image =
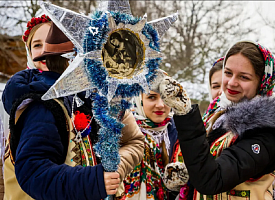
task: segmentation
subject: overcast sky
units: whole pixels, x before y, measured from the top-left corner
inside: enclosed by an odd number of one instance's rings
[[[244,10],[252,15],[252,19],[248,21],[248,25],[256,29],[258,34],[256,35],[248,35],[248,39],[255,40],[257,40],[259,43],[268,48],[275,50],[275,30],[268,26],[264,23],[261,17],[258,13],[260,13],[266,18],[271,21],[275,24],[274,8],[275,8],[275,1],[248,1],[243,3],[247,6],[244,6]]]

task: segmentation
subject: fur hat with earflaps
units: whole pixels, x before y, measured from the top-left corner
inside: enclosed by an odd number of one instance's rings
[[[74,50],[74,46],[73,44],[63,32],[53,23],[52,24],[46,39],[45,42],[44,51],[41,55],[34,58],[33,61],[38,61],[45,60],[45,56],[58,55],[67,54],[65,53],[73,52]]]

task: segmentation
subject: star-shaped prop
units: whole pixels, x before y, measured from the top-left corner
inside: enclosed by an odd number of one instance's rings
[[[138,84],[148,93],[149,89],[148,84],[156,68],[156,64],[151,65],[152,61],[159,62],[161,56],[158,45],[158,40],[169,28],[177,19],[177,13],[170,16],[149,22],[148,23],[146,13],[142,19],[133,18],[128,1],[103,1],[98,11],[91,17],[80,14],[64,8],[59,7],[49,3],[44,2],[40,5],[50,17],[55,24],[60,28],[73,43],[77,50],[77,56],[66,70],[51,88],[42,98],[44,100],[65,96],[78,93],[82,91],[88,91],[94,88],[98,88],[100,92],[107,95],[109,102],[114,96],[119,86],[127,84],[130,85]],[[99,68],[103,68],[104,73],[92,79],[94,72]],[[88,62],[91,64],[91,60],[97,66],[89,70]],[[103,75],[104,83],[96,80]]]

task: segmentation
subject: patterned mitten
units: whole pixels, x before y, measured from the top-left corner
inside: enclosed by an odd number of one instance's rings
[[[176,115],[184,115],[188,113],[191,109],[191,102],[189,97],[187,93],[183,88],[177,81],[170,77],[166,76],[162,82],[160,82],[159,88],[161,97],[164,102],[167,106],[171,107]]]
[[[187,183],[189,179],[189,175],[186,167],[184,163],[178,162],[174,162],[176,163],[170,163],[166,165],[165,169],[164,176],[163,180],[166,187],[170,190],[179,192],[181,187],[182,186]]]
[[[154,91],[155,92],[160,93],[159,88],[160,84],[165,78],[169,77],[167,73],[164,71],[160,69],[159,68],[156,72],[156,76],[155,77],[150,83],[150,90]]]

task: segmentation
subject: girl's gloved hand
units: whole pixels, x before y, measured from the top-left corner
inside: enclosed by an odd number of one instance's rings
[[[160,93],[162,99],[167,106],[171,107],[176,115],[183,115],[188,113],[191,109],[191,102],[189,97],[186,91],[180,84],[180,83],[171,77],[168,76],[166,72],[162,70],[158,70],[157,73],[156,77],[150,84],[151,90],[155,92]]]
[[[176,115],[184,115],[188,113],[191,109],[191,101],[185,89],[181,86],[179,82],[170,77],[167,77],[160,83],[159,88],[161,97],[164,102],[167,106],[171,107]]]
[[[174,191],[178,191],[179,193],[181,186],[182,186],[187,183],[189,179],[189,175],[186,167],[184,163],[178,162],[174,162],[176,163],[170,163],[166,165],[165,169],[164,176],[163,180],[165,185],[169,190]]]

